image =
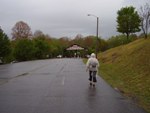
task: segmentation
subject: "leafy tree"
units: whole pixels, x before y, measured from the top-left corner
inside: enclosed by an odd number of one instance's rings
[[[9,55],[11,51],[11,47],[10,42],[8,36],[4,33],[2,29],[0,27],[0,59],[3,60],[4,58],[5,57]]]
[[[34,59],[35,49],[34,45],[32,41],[33,40],[27,39],[20,39],[19,41],[18,39],[14,49],[14,55],[16,59],[16,60],[21,61],[25,61]]]
[[[148,3],[145,3],[147,4],[142,7],[142,5],[139,12],[139,13],[141,20],[141,27],[145,36],[146,39],[148,35],[148,30],[150,26],[150,7]]]
[[[108,49],[108,45],[107,41],[103,39],[99,39],[99,44],[98,48],[99,46],[99,51],[103,51],[102,52]]]
[[[32,35],[31,30],[31,29],[28,25],[28,24],[22,21],[19,21],[19,23],[18,21],[12,29],[12,38],[14,39],[27,38],[28,38]]]
[[[87,49],[89,47],[94,48],[94,45],[95,41],[94,36],[88,36],[84,38],[84,45]]]
[[[123,33],[123,34],[125,33],[127,37],[128,40],[129,35],[132,33],[139,32],[140,30],[140,23],[141,21],[139,16],[137,12],[134,7],[130,6],[131,7],[125,7],[120,9],[117,13],[118,14],[117,19],[118,26],[117,27],[117,31]]]
[[[116,35],[118,36],[113,36],[107,40],[108,45],[108,49],[111,48],[115,47],[129,43],[137,39],[137,36],[135,35],[130,35],[128,39],[127,39],[125,35]]]
[[[34,39],[35,53],[35,57],[39,59],[46,58],[48,54],[49,56],[50,52],[50,47],[48,41],[47,42],[44,36],[41,36],[39,37],[35,39]]]
[[[62,45],[61,44],[59,40],[58,39],[54,39],[54,37],[51,41],[51,46],[50,44],[51,48],[51,56],[54,57],[55,57],[63,53]]]
[[[58,54],[61,54],[63,56],[68,56],[68,51],[67,53],[66,49],[69,45],[69,41],[70,42],[68,38],[67,37],[63,37],[61,38],[58,40],[59,42],[60,47],[59,45],[60,53]]]

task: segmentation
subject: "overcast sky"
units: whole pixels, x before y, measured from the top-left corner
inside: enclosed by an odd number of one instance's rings
[[[91,14],[95,15],[99,17],[99,35],[103,38],[107,38],[113,35],[117,35],[116,28],[117,22],[116,24],[117,11],[121,8],[125,6],[129,6],[132,5],[138,9],[142,6],[147,3],[150,3],[150,0],[0,0],[0,25],[1,27],[8,36],[11,36],[11,30],[15,23],[19,21],[23,21],[25,22],[30,26],[33,33],[37,30],[41,30],[44,34],[48,34],[53,37],[59,38],[65,36],[73,38],[74,37],[78,34],[82,34],[83,36],[94,35],[96,34],[96,18],[91,16],[87,16],[87,14]]]

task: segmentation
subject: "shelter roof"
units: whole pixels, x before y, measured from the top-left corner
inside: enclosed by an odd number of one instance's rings
[[[84,48],[76,44],[73,44],[73,45],[67,48],[66,50],[84,50]]]

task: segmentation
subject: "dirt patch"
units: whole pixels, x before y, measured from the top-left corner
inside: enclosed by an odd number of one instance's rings
[[[112,56],[112,63],[116,61],[117,58],[121,56],[122,55],[116,54],[118,53],[114,53],[110,56]]]

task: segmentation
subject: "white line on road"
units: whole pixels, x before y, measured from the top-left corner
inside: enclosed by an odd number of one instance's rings
[[[63,76],[62,81],[62,85],[66,84],[65,83],[65,76]]]

